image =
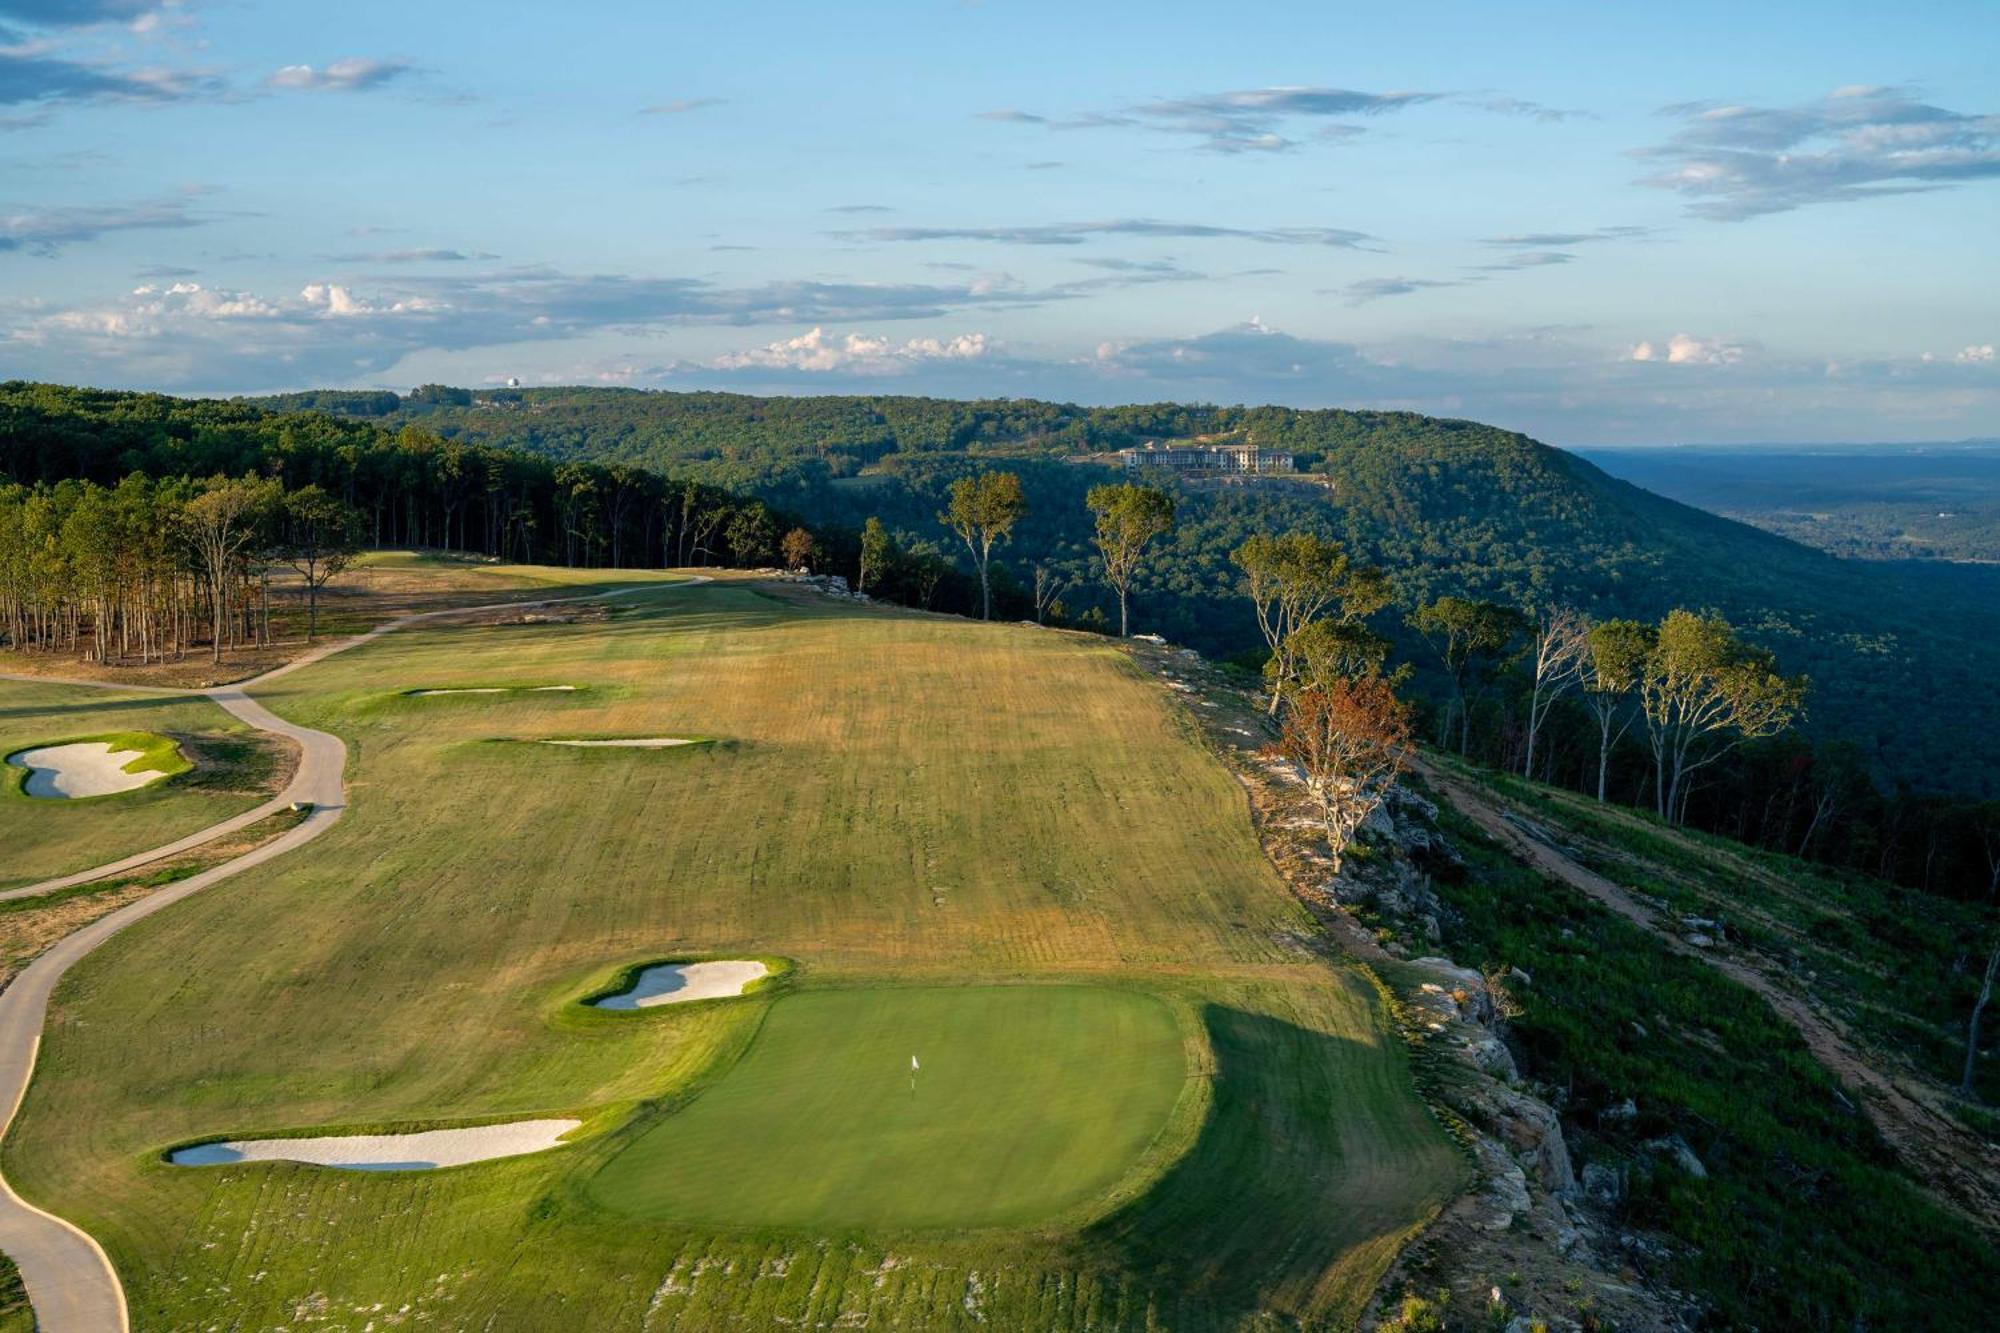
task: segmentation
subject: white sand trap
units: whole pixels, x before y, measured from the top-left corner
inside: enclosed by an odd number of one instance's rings
[[[544,1119],[402,1134],[333,1136],[242,1140],[208,1143],[173,1151],[168,1160],[175,1165],[202,1166],[261,1161],[286,1161],[356,1170],[409,1170],[432,1169],[539,1152],[558,1146],[558,1139],[583,1123],[575,1119]]]
[[[497,694],[517,692],[569,692],[579,690],[579,686],[566,684],[535,687],[465,687],[422,689],[409,692],[412,697],[427,697],[447,695],[488,694]]]
[[[641,970],[630,990],[595,1001],[593,1007],[622,1010],[740,995],[748,984],[769,974],[763,962],[727,960],[658,965]]]
[[[167,775],[160,772],[126,772],[124,766],[142,757],[142,750],[115,749],[107,742],[81,742],[18,752],[8,757],[7,763],[29,769],[23,785],[28,796],[53,799],[64,799],[104,795],[136,790]]]
[[[649,738],[569,739],[557,739],[545,740],[540,743],[561,746],[595,748],[599,747],[661,749],[697,744],[696,739],[656,737]]]

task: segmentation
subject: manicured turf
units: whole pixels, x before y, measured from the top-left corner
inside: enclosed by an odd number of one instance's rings
[[[1143,993],[1082,986],[852,989],[801,994],[778,1001],[744,1060],[688,1107],[667,1117],[609,1162],[589,1188],[607,1206],[643,1216],[706,1224],[834,1229],[964,1227],[1034,1223],[1111,1189],[1165,1125],[1186,1078],[1181,1035],[1169,1006]]]
[[[225,790],[201,780],[202,775],[119,794],[115,799],[70,801],[27,798],[19,789],[24,770],[9,764],[0,779],[0,889],[82,869],[169,841],[246,810],[263,798],[255,792]],[[146,748],[129,742],[141,734],[207,737],[228,743],[250,734],[223,710],[204,699],[122,695],[109,690],[0,680],[0,756],[43,745],[83,739],[125,741],[119,748]],[[171,742],[160,757],[161,765],[173,766]]]
[[[302,1327],[300,1313],[375,1307],[439,1328],[664,1330],[828,1326],[1185,1330],[1347,1318],[1403,1238],[1459,1184],[1461,1162],[1413,1092],[1401,1047],[1365,978],[1295,943],[1315,928],[1263,859],[1236,779],[1200,747],[1167,694],[1103,639],[773,596],[729,583],[620,598],[603,621],[439,626],[399,633],[279,679],[258,697],[286,716],[350,742],[350,812],[323,839],[144,921],[81,964],[56,998],[38,1077],[4,1155],[17,1189],[89,1227],[119,1264],[138,1329]],[[1138,1165],[1110,1130],[1096,1131],[1093,1197],[1076,1182],[1004,1181],[1024,1226],[845,1230],[648,1217],[607,1207],[599,1188],[703,1116],[703,1104],[760,1068],[759,1025],[852,995],[1005,982],[1154,992],[1169,1006],[1197,1076]],[[200,1137],[553,1114],[589,1117],[583,1141],[550,1153],[442,1172],[368,1176],[275,1164],[188,1172],[157,1164],[160,1149]],[[771,956],[797,961],[790,990],[632,1014],[587,1013],[574,1002],[634,959]],[[551,735],[712,735],[718,744],[658,753],[489,744],[494,738]],[[409,686],[557,681],[592,687],[460,708],[400,697]],[[954,1074],[950,1044],[916,1051],[929,1073]],[[1118,1052],[1093,1040],[1092,1068]],[[889,1053],[906,1077],[908,1038]]]

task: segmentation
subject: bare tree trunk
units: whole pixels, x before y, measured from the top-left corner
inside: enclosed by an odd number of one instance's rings
[[[1990,1000],[1995,982],[1996,972],[2000,972],[2000,938],[1996,940],[1986,964],[1981,988],[1969,1019],[1966,1054],[1960,1086],[1961,1093],[1970,1096],[1973,1091],[1976,1058],[1983,1010]]]

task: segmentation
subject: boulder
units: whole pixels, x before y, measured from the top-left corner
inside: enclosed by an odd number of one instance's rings
[[[1622,1202],[1626,1190],[1624,1170],[1593,1162],[1584,1165],[1581,1175],[1581,1189],[1586,1199],[1600,1208],[1612,1209]]]

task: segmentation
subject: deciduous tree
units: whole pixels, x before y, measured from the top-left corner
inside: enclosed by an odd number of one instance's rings
[[[1417,608],[1407,618],[1408,625],[1426,640],[1452,683],[1452,697],[1441,727],[1441,739],[1448,740],[1454,715],[1459,721],[1461,754],[1470,747],[1469,695],[1482,669],[1499,657],[1523,629],[1526,619],[1517,609],[1498,603],[1446,595]]]
[[[1260,534],[1250,537],[1230,554],[1242,574],[1270,655],[1266,670],[1271,682],[1270,712],[1277,713],[1284,690],[1298,679],[1303,641],[1296,637],[1327,616],[1342,626],[1355,626],[1387,604],[1390,594],[1387,580],[1380,570],[1354,562],[1339,544],[1297,529],[1278,537]]]
[[[1638,687],[1655,763],[1656,810],[1665,821],[1678,822],[1691,776],[1749,739],[1774,735],[1786,729],[1801,714],[1807,683],[1803,676],[1785,677],[1778,672],[1773,655],[1742,642],[1722,617],[1675,609],[1660,623]]]
[[[1408,710],[1379,674],[1354,678],[1341,676],[1294,692],[1277,749],[1301,768],[1308,793],[1319,810],[1336,872],[1361,825],[1380,805],[1408,763],[1410,744]]]
[[[316,637],[317,600],[320,589],[347,569],[359,549],[361,517],[358,511],[313,484],[287,494],[282,503],[281,539],[276,551],[277,557],[300,575],[305,587],[308,610],[307,642]]]
[[[990,562],[993,545],[1009,538],[1014,527],[1027,511],[1019,475],[1009,472],[981,472],[952,482],[947,509],[940,517],[941,522],[960,537],[973,557],[981,583],[982,618],[991,620]]]
[[[1581,679],[1590,651],[1590,621],[1573,607],[1559,606],[1538,611],[1532,620],[1531,675],[1526,751],[1522,776],[1534,778],[1537,741],[1548,712],[1562,694]]]
[[[816,554],[817,547],[812,534],[802,527],[795,527],[786,533],[781,544],[782,556],[787,568],[797,572],[810,572],[810,565]]]
[[[1155,538],[1171,530],[1175,517],[1175,504],[1171,496],[1158,488],[1128,484],[1094,486],[1086,495],[1086,504],[1095,517],[1095,541],[1105,572],[1106,581],[1116,592],[1119,604],[1121,637],[1129,635],[1128,595],[1131,584],[1141,564],[1146,546]]]
[[[1598,726],[1597,800],[1606,800],[1610,754],[1632,724],[1633,714],[1627,706],[1636,690],[1653,645],[1653,629],[1633,620],[1612,620],[1593,625],[1589,637],[1589,651],[1583,663],[1582,688],[1588,706]]]

